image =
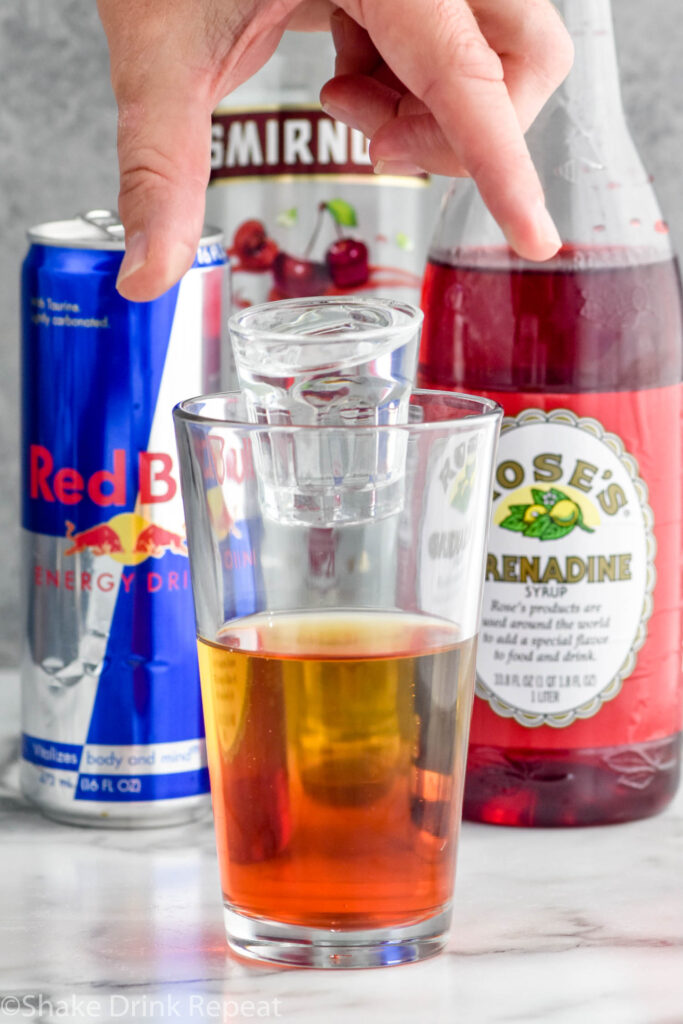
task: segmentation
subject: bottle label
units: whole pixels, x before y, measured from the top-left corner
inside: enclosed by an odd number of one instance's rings
[[[674,734],[681,728],[681,425],[683,386],[676,385],[633,392],[566,394],[486,393],[503,405],[505,415],[497,458],[477,666],[477,692],[469,740],[475,745],[535,748],[587,748],[645,742]]]
[[[484,430],[478,428],[467,432],[460,430],[457,435],[429,446],[429,451],[412,446],[408,457],[419,462],[411,467],[416,482],[411,489],[413,507],[420,514],[419,542],[413,554],[410,549],[413,533],[408,515],[400,517],[405,533],[399,526],[399,543],[404,544],[400,556],[402,589],[401,600],[410,602],[408,595],[414,587],[418,607],[422,613],[448,617],[457,622],[460,638],[468,639],[476,635],[480,593],[473,590],[471,583],[481,581],[481,557],[484,550],[487,526],[486,517],[481,515],[487,504],[489,473],[482,470],[486,440]]]
[[[246,175],[256,176],[354,174],[373,175],[373,169],[368,152],[368,141],[360,131],[333,120],[320,109],[224,110],[220,107],[212,117],[211,181],[242,178]]]
[[[597,418],[579,417],[566,408],[547,412],[531,408],[504,421],[498,455],[482,617],[482,642],[478,663],[478,692],[496,712],[530,726],[545,724],[562,727],[596,714],[605,702],[614,698],[635,666],[637,654],[645,641],[655,582],[653,516],[636,458],[626,450],[622,438],[605,430]]]
[[[239,309],[258,302],[320,294],[336,295],[353,294],[381,295],[418,303],[430,228],[439,198],[426,175],[400,176],[374,175],[367,142],[362,133],[328,117],[318,106],[290,106],[266,109],[219,109],[213,114],[211,176],[207,197],[207,220],[220,226],[225,232],[230,259],[233,305]]]

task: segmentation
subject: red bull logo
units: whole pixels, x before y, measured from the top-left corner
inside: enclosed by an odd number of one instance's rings
[[[242,443],[234,447],[226,445],[224,436],[211,435],[207,438],[197,442],[197,453],[202,463],[204,479],[207,481],[206,494],[209,517],[215,537],[220,542],[230,534],[237,538],[243,536],[236,522],[243,517],[243,495],[241,486],[245,479],[254,478],[254,470],[250,446]]]
[[[134,550],[135,554],[145,554],[152,557],[159,558],[167,551],[172,551],[173,553],[187,556],[187,548],[185,539],[179,535],[155,524],[149,524],[138,536]]]
[[[95,556],[108,556],[124,565],[137,565],[149,558],[159,559],[167,552],[187,557],[187,545],[183,535],[147,520],[140,513],[119,513],[106,522],[76,533],[72,522],[66,521],[67,531],[66,536],[72,543],[64,552],[65,557],[87,552]]]
[[[231,480],[240,484],[246,479],[252,479],[255,474],[251,453],[251,446],[244,443],[239,443],[234,447],[226,444],[226,439],[218,435],[209,435],[208,439],[197,440],[197,452],[202,462],[204,479],[214,479],[219,485]]]
[[[71,521],[67,521],[67,538],[71,539],[74,543],[63,553],[68,556],[88,551],[96,555],[110,554],[114,552],[122,552],[123,548],[118,534],[106,524],[96,526],[74,534],[74,525]]]
[[[44,445],[31,445],[29,452],[29,495],[31,499],[74,506],[86,498],[101,507],[131,505],[127,491],[127,454],[125,449],[114,449],[112,456],[112,468],[102,468],[86,477],[74,467],[67,466],[56,469],[53,454]],[[172,500],[178,492],[178,484],[172,473],[174,460],[167,452],[138,452],[138,474],[139,502],[144,505],[162,503]]]
[[[133,588],[141,587],[149,593],[161,591],[187,591],[190,585],[189,568],[179,568],[172,563],[143,573],[116,570],[111,561],[127,567],[136,566],[149,559],[160,559],[168,552],[187,558],[187,544],[182,533],[173,531],[150,521],[137,512],[118,514],[107,521],[77,532],[73,522],[66,520],[66,537],[70,542],[62,554],[65,559],[87,554],[103,560],[97,563],[64,561],[61,566],[34,565],[33,582],[36,587],[55,588],[70,590],[112,592],[119,584],[125,593],[131,593]]]
[[[56,467],[53,453],[44,445],[31,445],[29,451],[29,498],[41,502],[76,505],[86,500],[101,508],[130,506],[135,501],[137,511],[120,513],[78,532],[73,521],[66,519],[66,538],[71,542],[64,552],[65,557],[88,554],[98,557],[106,556],[126,566],[137,565],[150,558],[159,559],[167,552],[187,557],[187,547],[184,533],[172,530],[153,521],[156,515],[149,507],[179,500],[179,486],[172,472],[175,464],[169,453],[144,451],[137,454],[137,495],[129,497],[128,453],[123,449],[113,449],[110,465],[99,469],[87,476],[71,466]]]

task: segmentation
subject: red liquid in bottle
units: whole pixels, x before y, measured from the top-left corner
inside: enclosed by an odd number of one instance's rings
[[[681,297],[678,273],[674,260],[650,262],[640,254],[625,250],[564,250],[552,266],[513,268],[505,251],[474,250],[459,257],[458,265],[433,261],[427,266],[422,303],[425,315],[419,374],[420,386],[486,393],[500,401],[509,417],[533,407],[546,411],[565,407],[603,422],[607,430],[630,436],[654,513],[657,579],[647,637],[620,692],[593,715],[563,728],[530,727],[495,711],[484,698],[475,700],[469,752],[464,817],[498,824],[540,826],[586,825],[630,820],[654,814],[670,801],[678,785],[681,741],[680,674],[680,426],[669,415],[672,408],[679,408],[682,361]],[[666,400],[669,418],[656,421],[656,408]],[[667,424],[659,433],[651,425],[654,421]],[[664,474],[660,464],[668,456],[669,467]],[[538,544],[544,555],[550,547]]]

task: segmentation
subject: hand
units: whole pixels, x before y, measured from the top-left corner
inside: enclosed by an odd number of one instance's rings
[[[112,80],[119,108],[120,213],[126,232],[126,252],[117,284],[122,295],[137,302],[153,299],[171,286],[191,266],[201,233],[210,165],[211,113],[221,99],[264,65],[276,47],[285,28],[332,29],[337,55],[335,75],[323,88],[320,101],[331,115],[361,130],[371,139],[370,154],[376,169],[396,173],[420,170],[449,175],[471,174],[511,244],[524,257],[540,260],[552,257],[561,241],[545,208],[542,190],[522,134],[571,65],[572,46],[557,14],[546,0],[341,0],[337,6],[317,0],[98,0],[99,13],[109,41]]]

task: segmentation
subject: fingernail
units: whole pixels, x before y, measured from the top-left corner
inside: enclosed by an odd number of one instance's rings
[[[553,254],[558,251],[562,244],[562,241],[555,224],[542,199],[538,200],[534,207],[533,220],[538,240],[554,250]]]
[[[133,234],[130,238],[126,240],[124,257],[117,278],[116,285],[117,289],[121,283],[144,266],[147,259],[147,253],[148,249],[146,235],[142,232],[138,232]]]
[[[414,176],[421,175],[426,173],[423,168],[409,162],[392,161],[379,159],[375,164],[373,169],[375,174],[380,175]]]

